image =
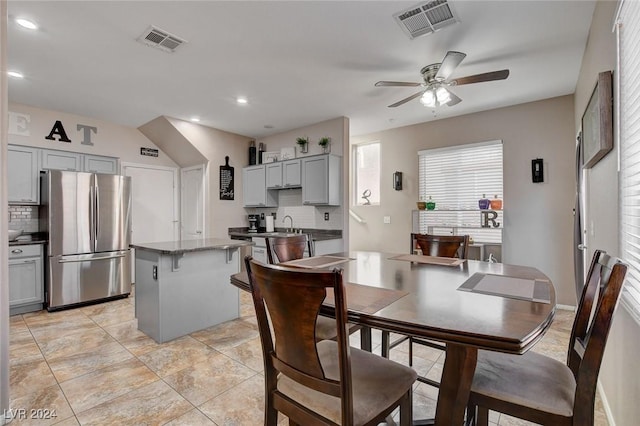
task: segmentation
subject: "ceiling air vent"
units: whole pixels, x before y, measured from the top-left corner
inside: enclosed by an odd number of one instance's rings
[[[150,26],[138,39],[140,42],[150,46],[155,47],[167,52],[173,52],[180,46],[186,42],[186,41],[168,32],[153,26]]]
[[[424,3],[424,2],[395,14],[393,16],[406,34],[412,39],[422,35],[429,34],[449,25],[460,21],[450,3],[446,0],[435,0]]]

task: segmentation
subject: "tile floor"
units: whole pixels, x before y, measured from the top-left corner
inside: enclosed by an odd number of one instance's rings
[[[263,422],[263,382],[261,349],[252,305],[249,296],[241,292],[241,318],[160,345],[136,329],[133,297],[107,303],[53,313],[44,311],[10,317],[10,369],[11,407],[16,415],[12,424],[105,425],[179,425],[258,426]],[[534,349],[564,360],[573,314],[560,310],[552,328]],[[437,379],[442,372],[443,355],[430,348],[416,346],[414,367],[421,373]],[[414,392],[414,417],[419,418],[432,417],[435,412],[436,389],[418,382]],[[528,423],[492,412],[490,421],[495,425],[523,425]],[[392,359],[406,363],[408,357],[406,343],[392,350]],[[603,410],[598,403],[596,425],[608,425]],[[380,333],[373,333],[375,350],[379,351]],[[352,344],[359,346],[359,337],[354,334]],[[29,418],[33,408],[37,418]],[[21,409],[26,410],[26,418],[22,418]],[[281,424],[288,424],[283,416]]]

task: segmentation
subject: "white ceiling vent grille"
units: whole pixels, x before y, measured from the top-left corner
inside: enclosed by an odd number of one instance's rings
[[[180,46],[187,41],[167,32],[151,25],[137,40],[140,42],[150,46],[155,47],[167,52],[173,52]]]
[[[422,35],[429,34],[449,25],[460,22],[451,4],[446,0],[435,0],[416,5],[393,15],[394,18],[398,23],[406,34],[412,39]]]

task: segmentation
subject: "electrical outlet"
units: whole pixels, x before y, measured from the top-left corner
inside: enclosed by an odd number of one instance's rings
[[[327,221],[329,220],[329,212],[325,212],[324,215],[324,220]]]
[[[389,216],[384,216],[383,219],[383,223],[386,224],[390,224],[391,222],[391,217]]]

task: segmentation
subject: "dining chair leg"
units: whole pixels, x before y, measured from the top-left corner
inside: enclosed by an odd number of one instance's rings
[[[390,344],[390,332],[382,330],[382,334],[381,351],[381,356],[388,359],[389,358]]]
[[[400,405],[400,426],[408,426],[412,425],[413,421],[413,415],[412,408],[413,404],[412,399],[412,391],[410,388],[402,399]]]
[[[476,425],[479,426],[488,426],[489,410],[487,407],[478,406],[477,409],[477,418]]]
[[[372,350],[372,345],[371,328],[366,326],[363,326],[360,330],[360,343],[361,349],[371,353]]]
[[[409,366],[413,366],[413,339],[411,338],[409,338]]]
[[[466,413],[465,426],[475,426],[477,417],[476,416],[476,406],[472,404],[468,404],[467,407]]]

